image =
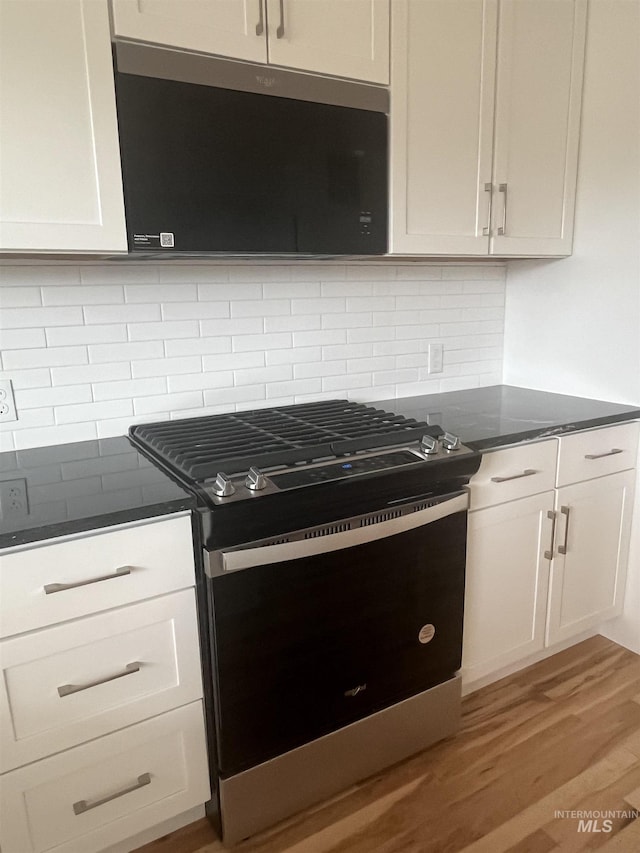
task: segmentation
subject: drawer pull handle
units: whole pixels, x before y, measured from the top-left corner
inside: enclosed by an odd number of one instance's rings
[[[503,477],[498,476],[491,478],[491,482],[501,483],[522,478],[537,474],[539,471],[532,469],[525,469],[525,471],[519,474]]]
[[[552,521],[551,534],[550,545],[550,549],[544,551],[544,557],[549,560],[553,560],[553,554],[555,538],[556,520],[556,512],[551,510],[547,512],[547,518]]]
[[[562,555],[566,555],[568,550],[569,519],[570,515],[570,506],[562,506],[560,510],[561,513],[566,516],[565,528],[564,541],[563,545],[558,546],[558,553]]]
[[[584,458],[588,460],[593,460],[602,458],[623,453],[624,452],[622,449],[614,448],[607,452],[602,453],[598,454],[586,454]]]
[[[107,803],[118,798],[141,788],[151,783],[151,774],[147,772],[137,777],[136,783],[118,792],[92,802],[81,800],[73,804],[73,808],[74,814],[78,815]]]
[[[43,587],[46,595],[75,588],[124,576],[129,575],[134,568],[131,566],[124,566],[118,568],[114,573],[71,583],[57,583],[47,584]]]
[[[130,674],[138,672],[142,666],[141,662],[137,662],[128,663],[123,671],[110,676],[80,685],[67,684],[59,686],[57,690],[60,697],[64,697],[72,694],[86,690],[99,685],[113,681]]]

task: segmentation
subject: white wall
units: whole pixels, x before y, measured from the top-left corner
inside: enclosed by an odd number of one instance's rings
[[[515,262],[508,264],[507,281],[504,379],[507,383],[640,405],[640,3],[635,0],[591,0],[589,14],[574,249],[572,258],[555,261]],[[607,627],[606,634],[640,653],[640,487],[637,496],[625,618]]]
[[[489,385],[501,382],[504,303],[504,265],[339,265],[161,265],[113,263],[109,265],[25,265],[0,267],[0,375],[13,380],[19,421],[0,424],[0,448],[6,450],[124,434],[131,423],[340,396],[363,401]],[[434,340],[444,344],[444,373],[427,374],[427,345]]]

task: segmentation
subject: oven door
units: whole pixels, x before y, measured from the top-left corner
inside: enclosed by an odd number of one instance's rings
[[[425,504],[407,504],[402,508],[338,522],[274,544],[259,544],[209,554],[209,603],[213,634],[219,774],[224,777],[234,774],[445,681],[459,669],[461,661],[468,496],[458,491]]]

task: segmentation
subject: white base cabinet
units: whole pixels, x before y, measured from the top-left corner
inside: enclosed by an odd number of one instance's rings
[[[1,103],[0,170],[2,189],[0,196],[0,252],[126,252],[127,247],[107,0],[0,0],[0,99]]]
[[[556,551],[551,569],[547,644],[552,645],[600,623],[622,612],[629,547],[636,471],[631,470],[560,488],[557,493],[556,506],[558,525],[556,540]]]
[[[202,735],[204,728],[202,702],[195,702],[136,725],[6,774],[0,778],[1,845],[3,853],[41,853],[53,849],[58,853],[96,853],[166,819],[169,814],[178,814],[209,798],[207,758]]]
[[[190,513],[184,513],[7,549],[0,554],[0,837],[1,853],[97,853],[205,803],[210,795],[195,589],[194,560]]]
[[[631,531],[640,424],[630,423],[572,433],[561,437],[486,453],[470,485],[463,660],[463,677],[468,685],[543,650],[584,636],[585,632],[622,613]]]
[[[548,554],[552,532],[553,491],[472,512],[469,517],[467,552],[463,667],[466,679],[473,681],[544,648],[549,571]]]

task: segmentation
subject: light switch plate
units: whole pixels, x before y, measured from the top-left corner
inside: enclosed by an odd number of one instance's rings
[[[428,374],[443,373],[443,345],[440,343],[430,343],[428,346]]]

